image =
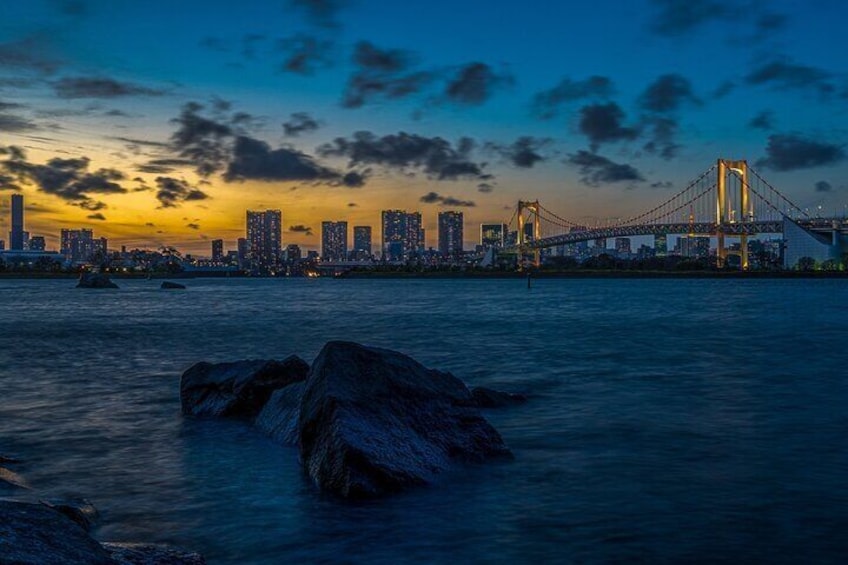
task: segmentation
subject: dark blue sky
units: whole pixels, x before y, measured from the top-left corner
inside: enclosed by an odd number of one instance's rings
[[[242,231],[244,209],[266,206],[283,209],[287,241],[314,247],[322,218],[376,225],[382,208],[397,207],[422,210],[432,238],[437,210],[462,208],[468,224],[502,220],[517,198],[536,199],[571,219],[629,216],[666,198],[720,158],[743,158],[801,205],[842,214],[848,201],[845,145],[848,135],[845,21],[848,5],[835,1],[597,0],[593,2],[438,0],[425,3],[366,0],[281,0],[270,2],[37,0],[0,4],[0,86],[1,204],[14,189],[27,195],[30,231],[53,237],[60,227],[90,225],[116,240],[149,245],[167,242],[205,250],[208,237],[236,238]]]

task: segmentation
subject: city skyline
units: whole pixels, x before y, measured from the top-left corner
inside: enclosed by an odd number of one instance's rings
[[[448,210],[462,211],[469,226],[506,222],[517,199],[537,199],[585,221],[630,214],[663,200],[720,157],[747,159],[799,205],[841,215],[846,212],[847,79],[839,25],[848,11],[841,3],[821,0],[802,7],[792,2],[646,0],[623,7],[618,3],[519,6],[505,2],[433,2],[422,15],[414,7],[376,1],[291,0],[278,3],[182,3],[178,12],[161,1],[139,6],[95,0],[48,0],[0,5],[0,232],[9,237],[9,194],[24,194],[28,231],[48,237],[47,247],[58,247],[59,227],[93,229],[118,245],[153,248],[168,245],[207,255],[211,239],[231,243],[244,236],[244,210],[283,209],[283,242],[318,251],[322,220],[345,220],[351,225],[380,226],[382,209],[420,210],[426,247],[438,247],[438,214]],[[465,248],[477,242],[476,229],[465,229]],[[717,61],[709,68],[693,67],[691,61]]]

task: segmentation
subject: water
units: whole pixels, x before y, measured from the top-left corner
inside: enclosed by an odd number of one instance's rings
[[[214,564],[305,562],[591,562],[630,561],[843,562],[848,554],[848,439],[847,339],[848,283],[838,280],[537,280],[529,292],[523,280],[191,280],[187,292],[159,291],[157,281],[120,281],[118,291],[75,291],[73,281],[0,281],[0,451],[25,460],[20,470],[41,496],[85,496],[104,514],[97,539],[170,542],[200,551]],[[186,419],[179,415],[178,375],[194,362],[300,355],[310,361],[330,339],[348,339],[404,351],[429,366],[450,371],[469,383],[531,393],[528,405],[487,414],[516,454],[515,461],[467,467],[444,476],[438,485],[379,501],[349,504],[319,494],[301,474],[295,449],[278,446],[247,426],[234,422]]]

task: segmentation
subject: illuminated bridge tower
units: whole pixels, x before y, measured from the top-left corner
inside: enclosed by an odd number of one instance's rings
[[[517,213],[518,223],[517,244],[520,255],[523,255],[530,240],[525,232],[525,226],[527,222],[524,215],[524,211],[529,212],[529,220],[532,226],[532,241],[537,241],[541,239],[541,226],[539,216],[539,200],[534,201],[518,201],[518,208]],[[536,267],[539,267],[541,263],[541,250],[537,245],[532,248],[534,258],[533,262]]]
[[[734,229],[734,224],[744,224],[754,220],[753,206],[749,191],[750,187],[747,160],[729,160],[719,159],[717,165],[717,192],[716,215],[717,257],[719,266],[724,266],[728,255],[737,253],[740,257],[741,268],[746,271],[749,266],[748,256],[747,233],[744,225],[738,227],[742,229]],[[737,235],[740,239],[740,250],[736,252],[727,250],[725,246],[725,235]],[[738,180],[738,190],[735,194],[731,189],[736,183],[728,183],[728,178],[734,178]],[[739,217],[735,215],[737,210],[733,205],[738,205]]]

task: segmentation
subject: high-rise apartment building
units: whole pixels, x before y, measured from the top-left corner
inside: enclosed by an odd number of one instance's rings
[[[372,230],[371,226],[354,226],[353,231],[353,255],[355,260],[365,260],[371,257],[372,251]]]
[[[445,211],[438,214],[438,250],[441,256],[446,257],[457,258],[461,256],[463,251],[463,213],[456,211]]]
[[[509,227],[505,224],[499,223],[497,224],[481,224],[480,229],[480,242],[481,246],[487,249],[493,247],[499,248],[504,247],[506,240],[506,235]]]
[[[280,210],[267,210],[263,211],[246,211],[247,260],[250,264],[250,269],[254,272],[261,274],[273,274],[277,270],[281,257],[282,235],[282,215]]]
[[[23,195],[17,194],[11,195],[11,228],[9,236],[9,250],[16,251],[24,250],[24,208]]]
[[[407,259],[422,252],[424,247],[424,232],[420,212],[408,213],[402,210],[383,210],[382,215],[382,243],[383,259],[390,261],[399,261]]]
[[[629,256],[631,253],[631,242],[630,238],[625,237],[615,238],[615,247],[616,253],[619,257],[624,256]]]
[[[322,226],[321,256],[324,261],[343,261],[347,259],[347,231],[348,225],[346,221],[333,222],[331,221],[323,221]]]
[[[94,238],[93,230],[89,229],[62,229],[60,233],[60,251],[67,261],[73,264],[78,264],[90,262],[100,257],[105,257],[108,251],[106,238]]]
[[[663,257],[667,255],[667,236],[664,234],[654,235],[654,247],[655,253],[657,257]]]
[[[46,247],[46,242],[44,236],[32,236],[29,240],[29,245],[28,247],[30,251],[44,252]]]
[[[216,239],[211,242],[212,261],[215,263],[223,263],[224,259],[224,254],[223,239]]]

